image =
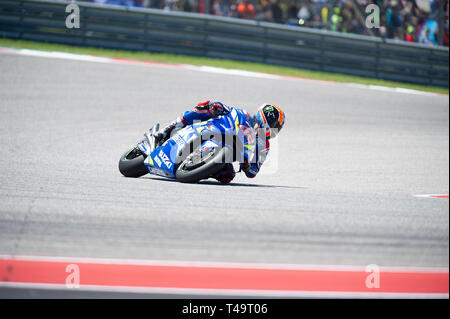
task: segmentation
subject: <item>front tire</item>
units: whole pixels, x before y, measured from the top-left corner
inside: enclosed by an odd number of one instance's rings
[[[119,161],[119,171],[126,177],[131,177],[136,178],[147,174],[148,172],[145,166],[144,162],[145,158],[143,153],[139,150],[140,149],[136,147],[124,153],[121,157]]]
[[[184,160],[178,167],[176,171],[176,179],[181,182],[188,183],[194,183],[199,181],[203,179],[207,179],[221,170],[228,161],[229,163],[230,155],[232,155],[232,150],[226,147],[220,149],[216,149],[216,151],[213,155],[206,159],[202,161],[195,163],[196,162],[189,164],[191,157],[196,155],[193,153]],[[194,151],[197,152],[198,150]]]

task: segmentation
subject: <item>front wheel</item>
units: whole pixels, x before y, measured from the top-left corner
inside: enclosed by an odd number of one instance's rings
[[[199,150],[195,151],[186,158],[178,167],[176,171],[176,179],[181,182],[190,183],[198,182],[199,180],[206,179],[219,172],[230,159],[230,155],[232,155],[232,150],[226,147],[215,149],[206,156]]]
[[[119,171],[126,177],[132,177],[136,178],[144,175],[148,173],[147,169],[144,163],[145,158],[143,154],[138,147],[136,147],[124,153],[121,157],[119,161]]]

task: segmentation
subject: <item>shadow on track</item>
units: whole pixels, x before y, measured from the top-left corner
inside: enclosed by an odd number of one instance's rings
[[[193,184],[200,185],[211,185],[225,187],[250,187],[271,188],[278,188],[299,189],[307,189],[307,187],[295,186],[272,185],[256,184],[235,183],[231,182],[230,184],[223,184],[217,181],[209,180],[202,180]],[[145,176],[140,178],[155,180],[170,182],[176,182],[181,183],[176,180],[161,177],[151,176]]]

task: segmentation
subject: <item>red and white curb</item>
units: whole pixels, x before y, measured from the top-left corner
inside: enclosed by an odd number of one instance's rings
[[[255,296],[341,297],[384,298],[449,298],[449,268],[410,268],[386,267],[338,266],[304,265],[254,264],[158,261],[144,260],[100,259],[78,258],[18,256],[0,255],[0,287],[63,289],[79,289],[84,290],[189,294],[199,294]]]
[[[438,198],[447,199],[449,198],[449,194],[417,194],[419,195],[414,195],[414,197],[425,198]]]
[[[339,82],[328,80],[311,79],[293,76],[287,76],[258,72],[207,66],[200,66],[181,64],[173,64],[150,61],[146,61],[118,58],[112,58],[54,51],[47,51],[9,48],[5,47],[0,47],[0,53],[14,54],[47,58],[72,60],[105,63],[123,64],[143,66],[152,66],[170,68],[175,68],[203,72],[237,76],[242,76],[256,78],[278,80],[293,80],[306,82],[321,83],[339,85],[344,85],[356,88],[398,93],[409,94],[433,96],[443,96],[444,94],[435,93],[403,88],[388,87],[373,85],[369,85],[353,83]]]

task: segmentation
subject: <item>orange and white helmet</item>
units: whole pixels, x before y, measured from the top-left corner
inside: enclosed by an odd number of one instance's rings
[[[285,122],[285,115],[283,111],[279,107],[272,104],[263,104],[258,110],[256,115],[256,119],[258,123],[260,128],[264,129],[267,139],[275,137],[283,127]]]

